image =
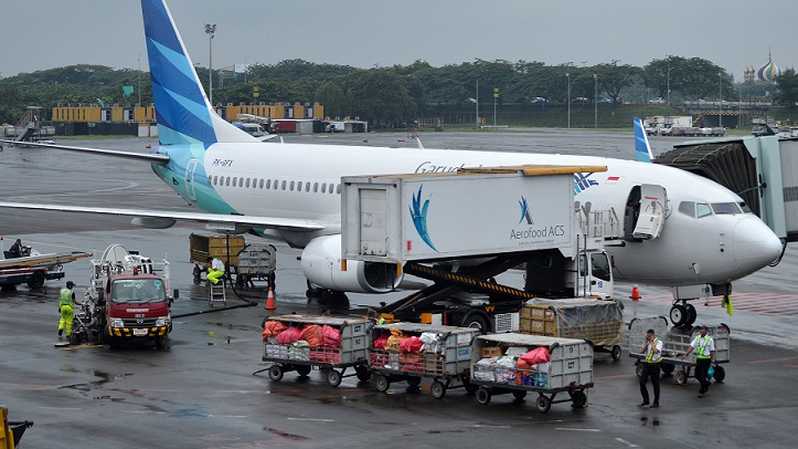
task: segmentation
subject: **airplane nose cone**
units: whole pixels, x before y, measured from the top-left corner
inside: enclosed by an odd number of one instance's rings
[[[748,274],[758,270],[777,259],[782,253],[782,242],[763,221],[753,216],[748,216],[736,223],[734,231],[734,253],[738,269]]]

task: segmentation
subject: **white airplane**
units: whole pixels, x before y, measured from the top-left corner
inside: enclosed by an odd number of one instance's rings
[[[178,220],[203,222],[213,229],[248,231],[276,238],[302,249],[302,268],[310,283],[326,289],[349,292],[380,293],[392,291],[400,281],[380,267],[360,262],[349,263],[347,271],[341,271],[340,177],[352,175],[450,172],[462,167],[535,164],[608,166],[607,173],[585,173],[574,176],[578,202],[591,202],[594,209],[623,211],[627,238],[624,246],[607,249],[613,258],[615,279],[667,286],[708,284],[724,287],[780,258],[783,242],[757,217],[750,213],[740,196],[714,182],[675,168],[650,163],[651,152],[640,120],[635,123],[638,161],[567,155],[297,144],[263,143],[222,119],[212,110],[169,10],[162,0],[142,0],[143,19],[161,144],[153,154],[31,143],[26,145],[120,157],[150,163],[157,176],[202,212],[183,212],[0,202],[0,207],[131,216],[141,225],[157,228],[170,226]]]

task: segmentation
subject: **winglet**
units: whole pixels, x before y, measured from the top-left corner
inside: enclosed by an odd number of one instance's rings
[[[635,144],[635,160],[643,162],[650,162],[654,159],[648,139],[644,128],[642,119],[635,117],[633,120]]]

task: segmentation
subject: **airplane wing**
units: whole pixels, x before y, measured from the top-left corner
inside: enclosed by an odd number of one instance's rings
[[[234,230],[237,225],[297,231],[314,231],[326,228],[323,224],[310,220],[288,218],[239,215],[231,215],[174,211],[138,209],[90,207],[49,204],[0,202],[0,208],[8,208],[28,210],[51,211],[122,216],[126,216],[143,219],[163,220],[170,221],[189,221],[206,223],[211,229],[227,229]]]
[[[153,163],[164,164],[168,163],[170,159],[167,155],[152,153],[140,153],[136,152],[115,150],[80,147],[44,143],[32,142],[21,142],[10,140],[0,139],[0,144],[19,145],[63,150],[101,155],[118,157],[146,161]]]

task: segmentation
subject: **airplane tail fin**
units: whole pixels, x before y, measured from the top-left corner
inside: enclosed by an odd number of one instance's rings
[[[159,129],[160,143],[164,145],[181,144],[201,144],[206,148],[217,142],[258,142],[255,138],[234,126],[217,115],[208,100],[180,35],[164,0],[141,0],[145,34],[156,114]]]
[[[650,162],[654,159],[650,145],[644,128],[642,119],[636,117],[633,120],[635,144],[635,159],[644,162]]]

